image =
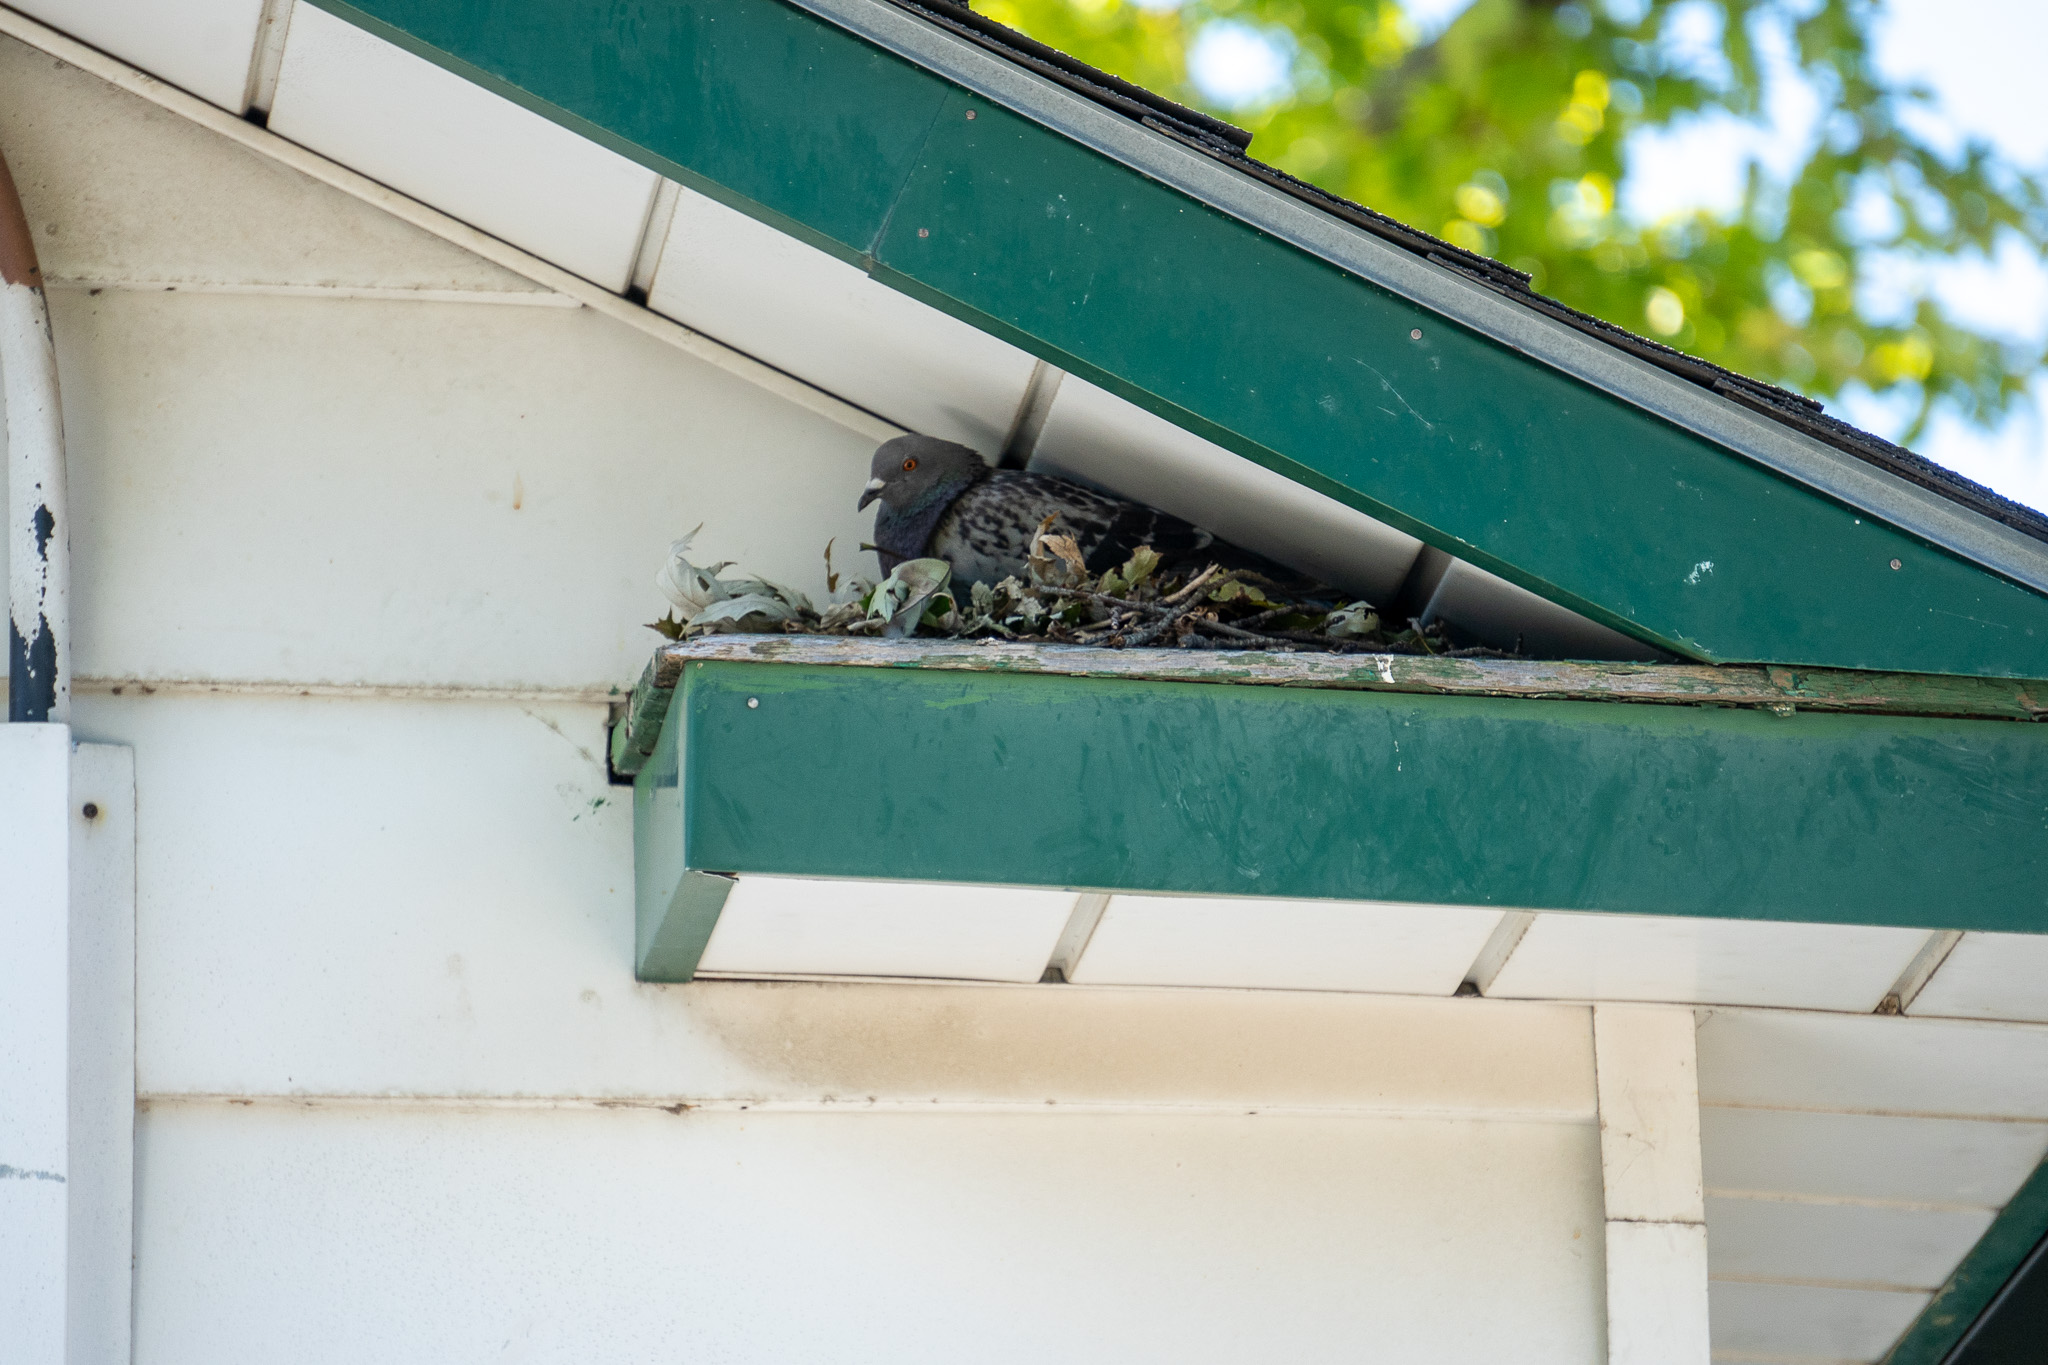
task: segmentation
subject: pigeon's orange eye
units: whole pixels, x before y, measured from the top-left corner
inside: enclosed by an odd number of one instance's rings
[[[904,459],[902,466],[902,470],[906,472],[914,471],[917,467],[917,460],[913,457]]]

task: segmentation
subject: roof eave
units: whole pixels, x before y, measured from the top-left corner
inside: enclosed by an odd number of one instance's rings
[[[1152,130],[883,0],[785,0],[792,4],[1201,202],[1621,400],[1714,442],[1737,455],[2036,591],[2048,592],[2048,544],[1620,350],[1239,172],[1164,132]]]

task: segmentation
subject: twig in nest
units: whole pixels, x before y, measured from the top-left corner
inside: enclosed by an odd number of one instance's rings
[[[1204,585],[1211,578],[1220,572],[1221,565],[1212,563],[1207,569],[1173,594],[1162,599],[1160,605],[1169,606],[1177,604]]]
[[[1399,652],[1390,650],[1384,645],[1374,645],[1316,635],[1300,631],[1280,631],[1271,633],[1271,638],[1299,641],[1336,652],[1353,653],[1382,653]]]
[[[1284,652],[1301,652],[1299,647],[1286,641],[1218,621],[1201,620],[1196,623],[1196,630],[1226,639],[1254,643],[1273,650]]]
[[[1041,585],[1038,590],[1053,593],[1060,596],[1085,600],[1108,606],[1139,612],[1155,611],[1159,609],[1159,603],[1143,603],[1093,592],[1050,585]]]
[[[1175,608],[1162,619],[1128,638],[1127,647],[1138,647],[1149,643],[1167,631],[1176,627],[1182,619],[1202,605],[1200,597],[1193,597]],[[1202,582],[1217,571],[1217,566],[1213,566],[1175,597],[1184,596],[1200,586]],[[1168,602],[1176,600],[1169,597]]]

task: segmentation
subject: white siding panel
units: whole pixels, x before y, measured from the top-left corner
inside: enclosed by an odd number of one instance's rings
[[[1872,1111],[1930,1115],[2048,1118],[2048,1029],[2040,1026],[1768,1011],[1714,1010],[1701,1024],[1698,1035],[1703,1104]]]
[[[1710,1284],[1710,1313],[1713,1349],[1736,1360],[1755,1359],[1774,1362],[1811,1358],[1819,1365],[1874,1361],[1890,1348],[1930,1299],[1930,1294],[1777,1284],[1716,1281]]]
[[[1840,1282],[1930,1291],[1937,1289],[1990,1225],[1994,1215],[1990,1210],[1902,1208],[1873,1205],[1713,1197],[1707,1200],[1710,1271],[1718,1276]]]
[[[1374,601],[1384,600],[1400,586],[1422,545],[1416,538],[1195,435],[1071,375],[1063,378],[1035,450],[1031,468],[1079,479],[1163,509],[1229,540]]]
[[[153,1105],[144,1120],[137,1356],[153,1365],[493,1360],[570,1363],[688,1358],[736,1362],[1353,1361],[1367,1342],[1373,1357],[1447,1365],[1583,1365],[1600,1354],[1602,1273],[1599,1191],[1593,1132],[1588,1126],[1261,1117],[783,1115],[202,1105]]]
[[[693,191],[683,189],[648,302],[652,309],[910,429],[971,445],[991,460],[1000,452],[1019,409],[1034,364],[1032,356],[869,278],[863,271]]]
[[[138,795],[138,1068],[145,1093],[523,1095],[798,1102],[834,1096],[918,1103],[1209,1105],[1517,1115],[1591,1123],[1593,1086],[1589,1013],[1581,1007],[1271,992],[1199,993],[1041,987],[701,983],[674,988],[633,982],[629,791],[607,786],[599,759],[604,707],[171,695],[80,698],[83,732],[134,744]]]
[[[1498,997],[1622,1000],[1761,1005],[1867,1011],[1875,1006],[1926,939],[1925,931],[1673,917],[1548,913],[1538,916],[1487,992]]]
[[[296,6],[268,126],[271,130],[615,292],[626,288],[658,178],[635,163],[311,5]]]
[[[1022,982],[1038,982],[1076,901],[1075,892],[1021,888],[756,876],[741,876],[727,898],[698,968],[704,973],[732,975],[787,974],[890,976]]]
[[[93,284],[483,291],[552,298],[542,287],[52,58],[12,39],[0,38],[0,142],[36,233],[39,257],[47,279]]]
[[[630,789],[608,787],[601,760],[605,707],[258,698],[83,697],[78,707],[82,733],[122,736],[137,752],[137,1066],[141,1089],[381,1092],[424,1085],[459,1094],[496,1075],[518,1090],[521,1072],[559,1093],[603,1093],[590,1065],[608,1000],[630,968],[631,870]]]
[[[243,112],[243,100],[263,0],[15,0],[12,7],[238,115]]]
[[[1248,898],[1212,898],[1113,895],[1072,979],[1078,983],[1259,987],[1451,995],[1499,920],[1501,911],[1466,907]]]
[[[2001,1206],[2048,1152],[2048,1124],[1708,1107],[1701,1114],[1706,1182],[1711,1192],[1787,1193],[1839,1198]]]
[[[2048,1022],[2048,936],[2028,934],[1970,933],[1963,937],[1911,1005],[1911,1013],[1919,1015]]]
[[[74,497],[85,513],[74,530],[75,665],[79,676],[580,688],[631,687],[659,638],[643,626],[668,608],[652,581],[671,539],[703,521],[700,552],[824,595],[822,547],[836,536],[843,570],[874,560],[852,554],[867,521],[853,507],[871,452],[863,439],[592,311],[112,291],[54,296]]]

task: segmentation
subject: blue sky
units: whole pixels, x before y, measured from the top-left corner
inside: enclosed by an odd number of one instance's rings
[[[1937,95],[1941,114],[1922,130],[1939,146],[1974,136],[1990,140],[2021,166],[2048,172],[2048,84],[2041,69],[2048,50],[2048,0],[1885,0],[1876,57],[1888,75],[1925,82]],[[1738,201],[1745,169],[1752,159],[1782,171],[1798,165],[1814,138],[1813,102],[1795,79],[1780,83],[1770,102],[1768,127],[1711,119],[1632,144],[1624,206],[1644,220],[1693,205],[1728,206]],[[2018,412],[1994,432],[1939,413],[1915,445],[1919,452],[2024,503],[2048,510],[2048,380],[2035,380],[2036,407]],[[1932,287],[1952,312],[1982,329],[2038,345],[2048,336],[2048,270],[2015,243],[1988,260],[1959,261],[1931,272]],[[1252,102],[1285,81],[1287,61],[1244,25],[1213,24],[1190,53],[1191,76],[1223,105]],[[1834,406],[1839,416],[1896,440],[1911,409],[1877,395],[1852,393]],[[1426,33],[1451,21],[1471,0],[1404,0]],[[1913,272],[1903,272],[1894,288],[1917,286]],[[1177,0],[1138,0],[1168,6]]]

